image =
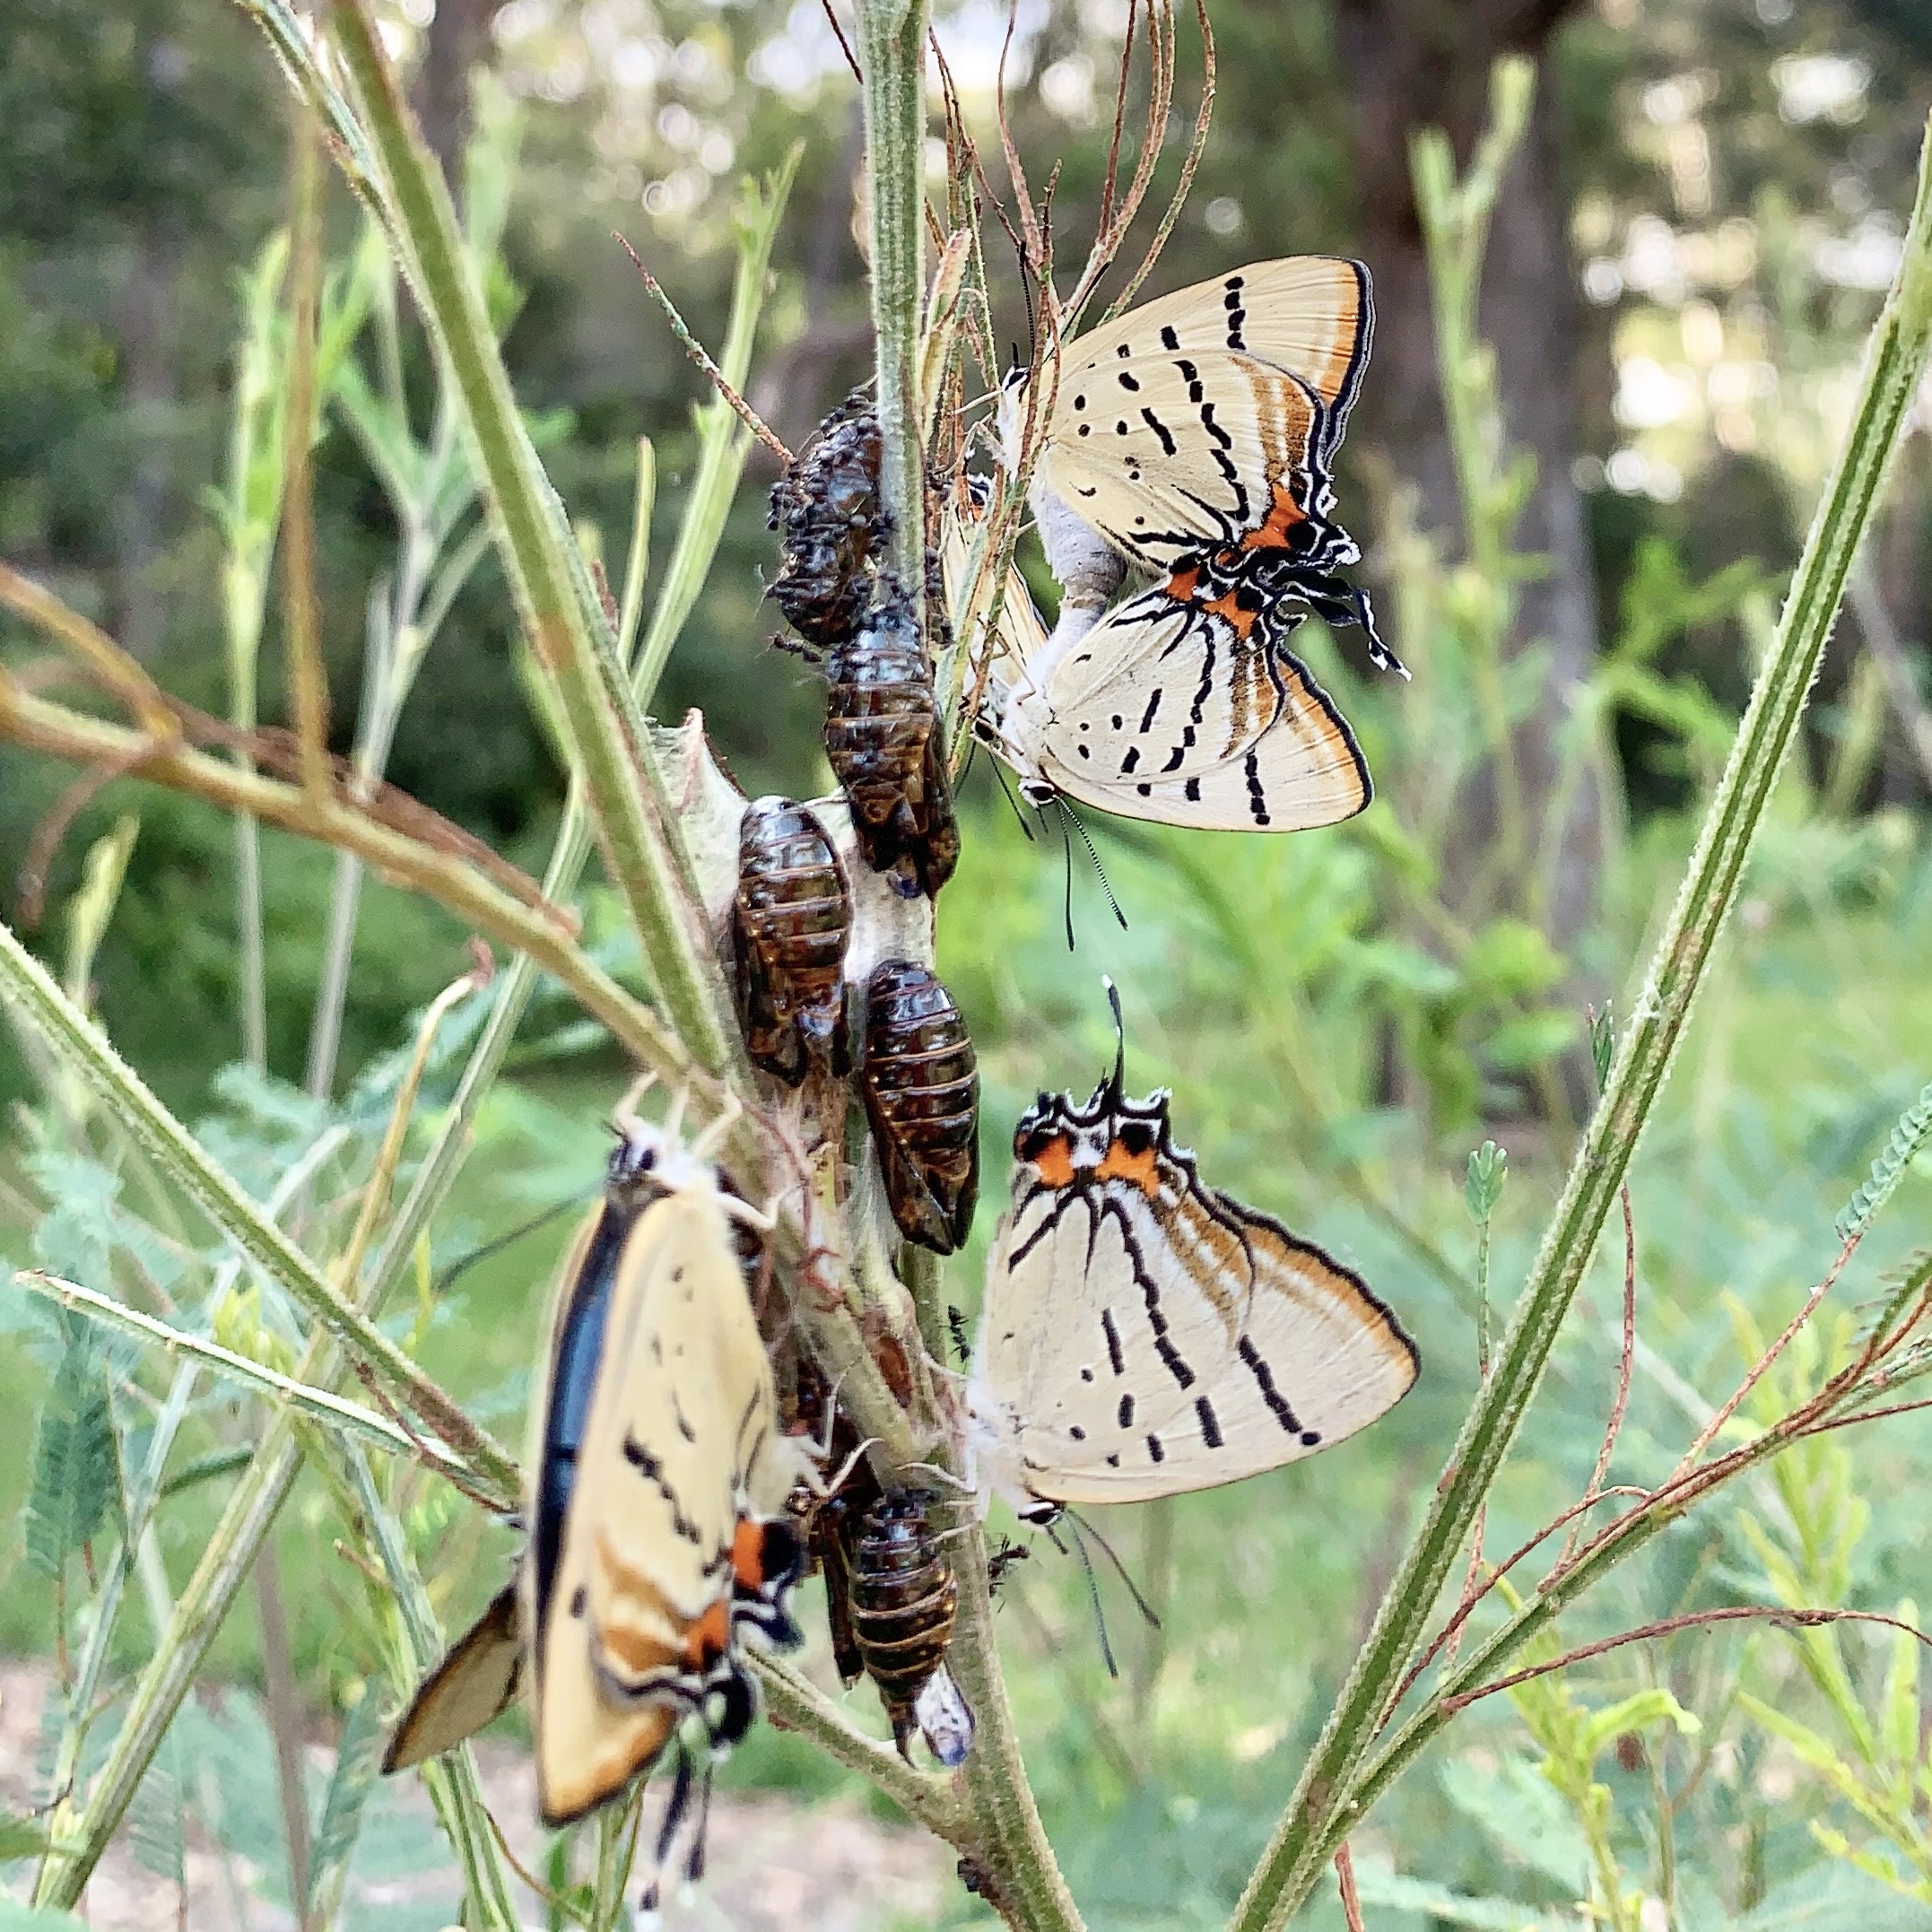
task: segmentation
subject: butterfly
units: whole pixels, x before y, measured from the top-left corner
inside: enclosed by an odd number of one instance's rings
[[[546,1395],[535,1422],[530,1546],[514,1587],[500,1595],[419,1691],[393,1736],[384,1769],[396,1771],[458,1743],[528,1685],[541,1814],[548,1825],[566,1823],[616,1794],[655,1762],[688,1716],[700,1715],[714,1747],[738,1740],[756,1716],[756,1693],[737,1640],[746,1627],[781,1645],[798,1641],[788,1602],[803,1567],[803,1548],[783,1506],[800,1468],[798,1446],[778,1434],[773,1377],[750,1302],[736,1230],[761,1220],[724,1188],[701,1142],[686,1149],[674,1132],[625,1118],[607,1173],[604,1202],[581,1230],[566,1263],[551,1343]]]
[[[1367,763],[1346,721],[1301,661],[1285,649],[1286,623],[1247,584],[1219,593],[1214,601],[1174,597],[1162,586],[1129,597],[1094,623],[1063,622],[1050,636],[1017,569],[1009,569],[989,648],[981,736],[1018,777],[1023,795],[1038,806],[1062,796],[1113,814],[1202,830],[1293,831],[1333,823],[1362,811],[1373,796]],[[961,538],[947,557],[964,585],[964,541]],[[984,511],[970,508],[952,520],[957,529]]]
[[[1045,1093],[1016,1125],[1011,1208],[996,1240],[967,1396],[971,1468],[982,1498],[999,1493],[1024,1520],[1050,1521],[1063,1504],[1134,1501],[1212,1487],[1272,1469],[1336,1443],[1384,1414],[1414,1385],[1420,1357],[1393,1312],[1350,1270],[1273,1220],[1202,1183],[1192,1155],[1173,1144],[1165,1092],[1132,1101],[1124,1094],[1124,1039],[1112,1073],[1084,1104]]]
[[[1036,800],[1058,792],[1119,814],[1205,829],[1292,830],[1334,822],[1364,808],[1372,794],[1366,765],[1346,722],[1284,641],[1307,612],[1363,628],[1377,664],[1401,669],[1378,635],[1367,596],[1336,574],[1361,552],[1333,518],[1332,463],[1361,383],[1373,331],[1368,270],[1342,257],[1293,257],[1260,263],[1143,306],[1059,350],[1038,394],[1032,372],[1016,370],[999,397],[1001,437],[1009,466],[1035,451],[1029,500],[1052,569],[1066,592],[1051,636],[1023,602],[999,647],[1025,664],[1022,677],[993,676],[992,738]],[[1128,564],[1157,580],[1102,615]]]

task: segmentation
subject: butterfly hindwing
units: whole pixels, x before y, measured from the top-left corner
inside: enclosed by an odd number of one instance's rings
[[[479,1620],[455,1644],[417,1691],[394,1730],[381,1766],[386,1775],[411,1768],[455,1747],[501,1715],[521,1689],[526,1649],[514,1581],[499,1592]]]
[[[1362,810],[1372,795],[1366,763],[1346,722],[1300,662],[1278,646],[1275,623],[1174,599],[1157,588],[1127,600],[1057,659],[1040,692],[1024,691],[1010,702],[1005,726],[1054,789],[1116,814],[1204,829],[1292,831],[1332,823]]]
[[[1201,1184],[1190,1155],[1172,1145],[1164,1094],[1127,1101],[1117,1075],[1083,1108],[1063,1096],[1043,1096],[1016,1129],[1013,1209],[995,1246],[968,1404],[985,1482],[1031,1515],[1064,1503],[1128,1501],[1219,1485],[1310,1455],[1373,1421],[1404,1395],[1416,1374],[1416,1353],[1393,1316],[1352,1272],[1268,1219]]]
[[[770,1366],[753,1318],[729,1226],[714,1194],[694,1188],[668,1191],[643,1209],[619,1257],[597,1378],[537,1645],[536,1753],[542,1809],[552,1823],[576,1816],[619,1789],[661,1751],[683,1714],[729,1686],[735,1563],[745,1485],[772,1432],[775,1411]]]

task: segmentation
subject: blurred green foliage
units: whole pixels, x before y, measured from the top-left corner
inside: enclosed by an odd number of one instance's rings
[[[1284,840],[1177,833],[1110,822],[1091,829],[1127,930],[1077,861],[1032,837],[976,772],[944,914],[942,973],[970,1020],[985,1083],[986,1162],[1004,1172],[1005,1126],[1041,1084],[1080,1089],[1110,1053],[1098,978],[1110,972],[1127,999],[1130,1082],[1174,1087],[1176,1118],[1216,1183],[1357,1264],[1421,1336],[1429,1373],[1414,1397],[1364,1440],[1220,1493],[1119,1513],[1105,1527],[1163,1616],[1143,1629],[1103,1579],[1125,1672],[1101,1672],[1085,1588],[1073,1565],[1037,1559],[1005,1583],[1006,1666],[1046,1817],[1075,1892],[1101,1927],[1219,1924],[1292,1783],[1478,1374],[1479,1283],[1505,1308],[1569,1146],[1569,1120],[1549,1078],[1586,1016],[1567,1003],[1576,968],[1619,988],[1670,890],[1688,825],[1726,746],[1807,492],[1800,432],[1815,436],[1872,289],[1819,268],[1897,199],[1901,135],[1932,70],[1920,16],[1900,0],[1854,8],[1711,0],[1582,14],[1559,44],[1566,195],[1579,261],[1615,266],[1581,374],[1605,646],[1587,690],[1571,695],[1575,768],[1606,775],[1602,898],[1567,957],[1548,938],[1528,853],[1484,896],[1458,897],[1458,823],[1436,808],[1493,746],[1470,668],[1500,672],[1500,586],[1383,504],[1376,561],[1417,676],[1406,693],[1371,687],[1312,626],[1310,662],[1357,724],[1386,802],[1363,821]],[[0,25],[0,551],[139,646],[191,701],[222,710],[222,530],[202,494],[219,483],[244,277],[283,211],[280,83],[237,17],[40,3]],[[1859,1628],[1688,1630],[1481,1705],[1355,1841],[1378,1930],[1569,1923],[1594,1879],[1613,1922],[1674,1927],[1932,1926],[1931,1777],[1915,1646]],[[596,9],[500,14],[501,63],[532,97],[497,291],[524,405],[570,509],[608,553],[627,529],[640,433],[656,439],[663,557],[680,513],[699,388],[605,235],[614,222],[637,240],[701,335],[715,341],[729,287],[718,197],[737,171],[810,137],[755,400],[794,442],[864,365],[864,294],[849,235],[850,95],[814,24],[772,5],[665,0],[642,35],[652,113],[626,100],[598,52]],[[1919,786],[1892,734],[1850,789],[1832,787],[1833,736],[1791,778],[1635,1187],[1640,1348],[1616,1473],[1654,1483],[1832,1260],[1833,1224],[1932,1075],[1932,865]],[[292,1079],[310,1026],[330,855],[265,833],[265,970],[271,1072],[241,1072],[231,829],[197,805],[117,786],[81,814],[48,902],[69,904],[84,853],[124,809],[141,814],[126,884],[81,977],[126,1053],[265,1197],[330,1131],[342,1137],[318,1179],[318,1214],[379,1136],[409,1017],[461,965],[464,934],[438,909],[372,881],[363,894],[335,1100],[305,1098]],[[542,1211],[581,1197],[622,1070],[561,1005],[540,1005],[396,1321],[471,1409],[513,1434],[566,1222],[547,1223],[463,1272],[449,1266]],[[1661,1536],[1562,1642],[1738,1599],[1915,1616],[1932,1440],[1921,1417],[1810,1444],[1727,1515]],[[1333,77],[1330,13],[1318,0],[1220,5],[1221,117],[1163,275],[1348,240],[1353,170],[1335,111],[1312,87],[1284,132],[1284,63]],[[80,1574],[78,1553],[107,1539],[128,1468],[153,1423],[99,1339],[0,1298],[0,1404],[41,1418],[31,1454],[0,1465],[0,1650],[56,1647],[50,1575]],[[518,858],[546,848],[561,784],[513,670],[512,616],[489,562],[456,592],[396,728],[391,779]],[[755,471],[657,709],[702,705],[742,783],[821,789],[816,675],[770,651]],[[218,1266],[124,1149],[96,1163],[63,1153],[42,1112],[0,1159],[0,1256],[163,1301],[188,1273]],[[376,1700],[387,1707],[381,1623],[361,1578],[320,1561],[355,1499],[306,1479],[279,1530],[299,1679],[314,1711],[343,1719],[318,1857],[350,1837]],[[269,1802],[272,1740],[242,1690],[185,1709],[132,1824],[137,1851],[164,1878],[192,1822],[286,1900],[282,1823]],[[1616,1382],[1620,1258],[1607,1256],[1490,1510],[1487,1549],[1512,1549],[1587,1483]],[[371,406],[325,417],[317,481],[337,749],[355,728],[370,592],[403,534],[371,458]],[[1680,494],[1603,483],[1606,459],[1683,459],[1682,425],[1632,420],[1636,356],[1701,300],[1784,385],[1747,439],[1714,405]],[[1043,8],[1017,93],[1022,139],[1063,152],[1062,208],[1089,207],[1102,149],[1109,8]],[[1747,1406],[1761,1420],[1842,1357],[1857,1312],[1932,1216],[1922,1136],[1886,1171],[1896,1192],[1828,1320]],[[496,1587],[511,1540],[431,1484],[405,1484],[399,1517],[446,1627]],[[185,1574],[219,1508],[244,1416],[229,1391],[197,1393],[154,1534],[162,1577]],[[0,881],[70,777],[0,745]],[[354,1843],[359,1883],[422,1867],[440,1841],[377,1808]],[[762,1727],[730,1780],[831,1788],[825,1762]],[[1836,55],[1864,63],[1857,114],[1789,107],[1802,76],[1777,63]],[[1908,591],[1928,559],[1923,449],[1909,460],[1886,543]],[[1760,217],[1766,272],[1717,284],[1689,244]],[[227,1292],[210,1311],[231,1343],[284,1350],[292,1312]],[[394,368],[420,433],[434,375],[417,331],[394,335]],[[1526,577],[1499,438],[1486,551]],[[254,1682],[259,1648],[248,1616],[224,1629],[214,1658]],[[154,1602],[122,1616],[109,1683],[151,1640]],[[0,1092],[57,1099],[0,1042]],[[268,610],[263,715],[276,715],[278,619]],[[991,1217],[949,1291],[970,1307]],[[1545,696],[1522,659],[1504,712]]]

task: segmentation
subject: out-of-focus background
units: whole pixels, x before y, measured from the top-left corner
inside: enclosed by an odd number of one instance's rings
[[[1359,539],[1389,641],[1414,671],[1400,690],[1369,669],[1353,636],[1297,636],[1356,725],[1379,797],[1351,825],[1288,838],[1190,834],[1090,822],[1126,931],[1082,858],[1029,836],[980,761],[964,788],[961,872],[940,910],[940,965],[977,1040],[985,1084],[985,1152],[996,1205],[1012,1119],[1042,1087],[1084,1091],[1110,1052],[1100,975],[1121,983],[1130,1085],[1171,1084],[1179,1131],[1216,1184],[1357,1265],[1418,1334],[1424,1375],[1376,1430],[1330,1455],[1217,1494],[1106,1513],[1103,1528],[1161,1613],[1148,1630],[1103,1571],[1100,1590],[1122,1675],[1102,1672],[1085,1584],[1044,1546],[1012,1570],[1000,1624],[1031,1767],[1075,1892],[1101,1927],[1220,1923],[1299,1768],[1389,1565],[1434,1482],[1476,1376],[1475,1231],[1463,1169],[1485,1138],[1506,1146],[1491,1298],[1506,1306],[1590,1094],[1586,1008],[1624,1000],[1673,888],[1842,426],[1869,324],[1895,266],[1932,79],[1932,10],[1922,0],[1209,0],[1219,51],[1214,132],[1153,289],[1255,258],[1339,250],[1366,259],[1376,288],[1377,341],[1342,463],[1338,513]],[[57,588],[175,692],[228,717],[259,614],[259,716],[283,716],[277,598],[250,546],[262,408],[246,344],[271,368],[287,201],[287,91],[252,27],[216,0],[26,0],[0,14],[0,559]],[[730,291],[733,206],[796,141],[802,160],[747,395],[794,446],[871,361],[863,265],[853,239],[857,91],[817,0],[404,0],[395,31],[429,135],[462,176],[520,397],[553,480],[614,576],[629,539],[640,435],[654,439],[660,561],[683,509],[701,387],[611,233],[628,236],[699,333],[719,341]],[[1832,1221],[1932,1064],[1932,408],[1908,443],[1725,950],[1632,1187],[1641,1346],[1623,1458],[1656,1481],[1837,1249]],[[1847,1637],[1842,1684],[1790,1636],[1693,1631],[1563,1680],[1574,1714],[1612,1712],[1582,1762],[1553,1771],[1556,1720],[1499,1697],[1411,1773],[1356,1841],[1372,1925],[1572,1924],[1607,1849],[1643,1927],[1932,1927],[1928,1787],[1887,1782],[1873,1737],[1924,1715],[1890,1640]],[[0,743],[0,893],[56,962],[73,957],[69,911],[91,850],[126,864],[84,982],[124,1053],[263,1193],[321,1124],[373,1119],[410,1018],[464,963],[465,934],[436,910],[371,879],[336,1044],[312,1029],[337,866],[331,854],[265,833],[258,1037],[239,946],[233,828],[212,810],[125,782],[66,814],[73,772]],[[406,295],[359,250],[358,215],[331,187],[332,313],[350,318],[316,453],[324,639],[344,753],[369,749],[370,718],[398,697],[387,776],[521,863],[540,870],[563,782],[519,683],[510,602],[485,547]],[[1661,1538],[1570,1640],[1707,1603],[1836,1601],[1891,1612],[1923,1591],[1929,1436],[1915,1417],[1806,1451],[1790,1472]],[[832,1828],[796,1829],[794,1808],[845,1789],[843,1777],[768,1727],[727,1773],[764,1834],[721,1829],[714,1864],[750,1868],[689,1921],[752,1927],[967,1923],[976,1911],[945,1860],[848,1792]],[[936,0],[937,31],[982,151],[996,157],[996,83],[1071,262],[1092,231],[1129,0]],[[773,474],[756,448],[657,714],[701,708],[746,792],[827,789],[815,672],[769,648]],[[183,1832],[201,1884],[194,1925],[291,1923],[254,1615],[238,1616],[215,1652],[226,1688],[189,1710],[172,1833],[132,1838],[126,1883],[144,1926],[178,1863]],[[561,1003],[538,1004],[438,1233],[440,1266],[589,1188],[624,1071]],[[34,1415],[59,1356],[48,1329],[0,1289],[1,1788],[32,1793],[36,1722],[26,1714],[67,1663],[33,1509]],[[556,1219],[474,1266],[412,1315],[426,1363],[513,1438],[569,1223]],[[1496,197],[1475,335],[1448,315],[1412,185],[1412,130],[1445,128],[1466,163],[1501,54],[1535,64],[1535,105]],[[0,1153],[0,1261],[170,1283],[109,1166],[57,1170],[22,1114]],[[279,1535],[292,1702],[318,1776],[375,1657],[354,1591],[331,1572],[336,1497],[299,1489]],[[1507,1549],[1588,1475],[1615,1383],[1619,1254],[1574,1317],[1489,1523]],[[446,1921],[427,1811],[396,1810],[363,1849],[346,1923],[431,1928]],[[495,1588],[509,1542],[448,1497],[422,1498],[413,1527],[453,1625]],[[1821,1321],[1812,1370],[1843,1345],[1876,1282],[1927,1235],[1932,1179],[1910,1178]],[[205,1467],[163,1516],[161,1587],[184,1580],[239,1440],[224,1397],[196,1415]],[[0,1031],[0,1099],[39,1106],[39,1068]],[[1176,135],[1192,119],[1200,47],[1183,22]],[[1023,341],[1017,277],[991,261],[1002,327]],[[970,1310],[992,1208],[947,1292]],[[589,893],[610,959],[630,971],[618,920]],[[117,1663],[131,1668],[152,1632],[124,1612]],[[39,648],[9,620],[0,652],[24,666]]]

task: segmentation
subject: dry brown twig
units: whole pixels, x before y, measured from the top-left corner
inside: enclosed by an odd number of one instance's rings
[[[1336,1849],[1334,1859],[1343,1908],[1348,1932],[1366,1932],[1353,1863],[1352,1849],[1345,1840]]]
[[[1727,1606],[1664,1619],[1579,1647],[1443,1701],[1443,1711],[1453,1715],[1478,1701],[1634,1643],[1652,1640],[1691,1628],[1741,1622],[1761,1622],[1806,1628],[1841,1623],[1859,1623],[1886,1627],[1908,1635],[1922,1646],[1932,1649],[1932,1636],[1903,1619],[1878,1613],[1837,1608],[1790,1608],[1775,1606]]]
[[[636,268],[651,297],[659,306],[688,358],[705,374],[715,388],[752,434],[788,468],[793,461],[793,453],[737,391],[684,322],[668,295],[622,232],[612,232]]]

